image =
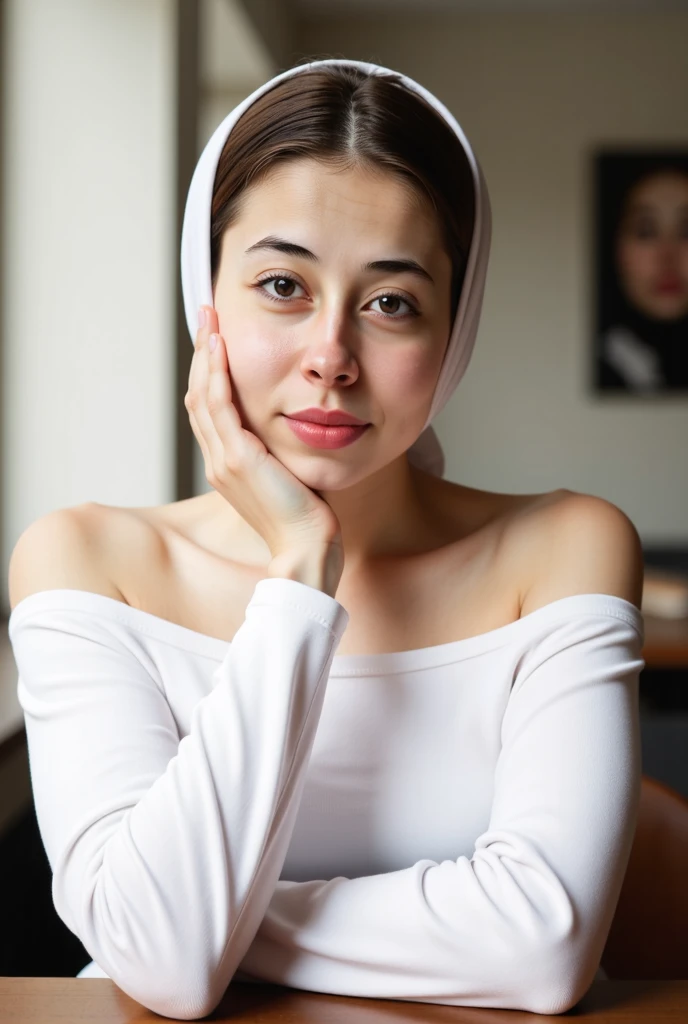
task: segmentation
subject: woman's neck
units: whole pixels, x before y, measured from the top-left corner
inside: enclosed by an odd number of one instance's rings
[[[347,489],[317,491],[330,506],[340,522],[346,562],[346,572],[365,572],[377,559],[401,557],[432,549],[440,543],[446,542],[448,492],[456,487],[411,465],[404,456]],[[230,559],[237,550],[243,551],[247,560],[268,564],[271,556],[266,543],[257,533],[218,492],[214,491],[205,496],[208,502],[205,528],[208,546],[220,552],[225,548]]]

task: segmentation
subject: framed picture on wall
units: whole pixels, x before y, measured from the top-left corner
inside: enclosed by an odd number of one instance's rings
[[[606,394],[651,395],[688,394],[688,147],[668,149],[601,149],[593,155],[594,205],[594,268],[593,391]]]

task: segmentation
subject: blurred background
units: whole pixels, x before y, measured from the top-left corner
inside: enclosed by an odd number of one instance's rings
[[[54,914],[47,863],[33,813],[22,715],[16,699],[17,674],[7,636],[9,555],[24,528],[48,511],[92,501],[119,506],[151,506],[186,498],[209,490],[183,401],[193,349],[183,316],[179,272],[181,219],[190,177],[206,140],[228,111],[269,77],[307,58],[344,57],[379,63],[417,79],[441,98],[461,123],[484,169],[493,208],[493,244],[482,319],[474,356],[456,394],[434,423],[447,456],[446,477],[470,486],[503,492],[542,492],[561,487],[601,496],[623,509],[641,534],[646,557],[646,665],[641,677],[643,771],[688,794],[688,390],[638,395],[594,390],[591,361],[594,302],[594,156],[604,148],[685,150],[688,145],[688,3],[637,0],[222,0],[0,0],[0,379],[3,393],[0,438],[0,871],[5,928],[0,930],[0,975],[72,976],[92,958]]]

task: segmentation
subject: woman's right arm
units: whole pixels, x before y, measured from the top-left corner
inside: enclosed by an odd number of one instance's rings
[[[294,577],[274,575],[259,582],[227,654],[213,673],[214,688],[194,706],[189,733],[181,740],[155,661],[137,635],[113,618],[94,614],[56,580],[13,607],[8,630],[19,672],[18,694],[25,716],[32,785],[39,828],[53,874],[53,899],[59,916],[108,975],[132,998],[163,1016],[197,1020],[214,1009],[253,940],[277,884],[294,826],[332,659],[348,621],[346,609],[318,585],[318,566],[327,573],[327,560],[285,556]],[[55,534],[41,547],[41,519],[24,536],[23,549],[32,551],[33,565],[49,564]],[[15,582],[22,572],[21,559],[12,557]]]

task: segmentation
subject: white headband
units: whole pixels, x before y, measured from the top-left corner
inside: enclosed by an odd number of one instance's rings
[[[422,433],[408,451],[408,458],[415,465],[440,477],[444,475],[444,454],[436,434],[429,424],[447,403],[465,373],[473,350],[482,304],[491,238],[491,214],[488,193],[481,169],[469,143],[455,118],[435,96],[412,79],[376,64],[344,59],[326,59],[299,65],[277,75],[259,87],[229,113],[213,133],[200,156],[190,183],[185,209],[181,239],[181,274],[186,321],[193,343],[196,337],[198,308],[202,305],[213,307],[211,276],[211,206],[214,182],[218,161],[231,129],[253,102],[284,79],[327,65],[351,66],[371,75],[395,74],[406,88],[418,94],[437,110],[454,132],[463,146],[473,174],[475,201],[474,227],[458,306],[430,410]]]

